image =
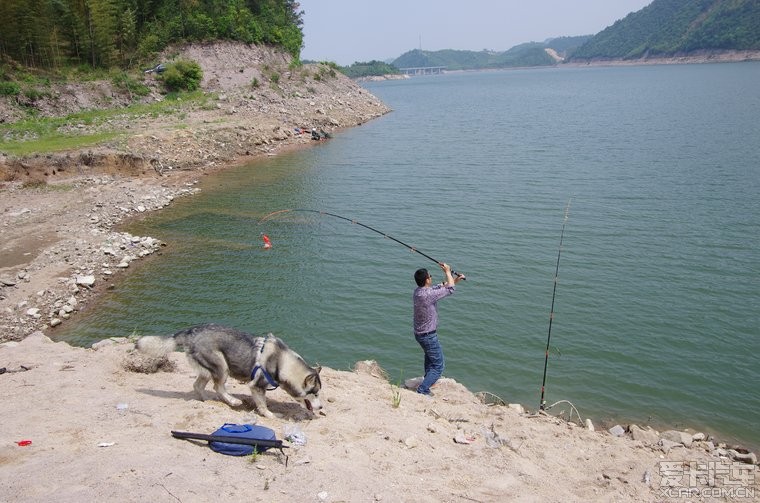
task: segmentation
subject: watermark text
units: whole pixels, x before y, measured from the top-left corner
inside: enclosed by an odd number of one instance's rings
[[[730,462],[723,460],[713,461],[659,461],[660,487],[660,497],[673,498],[696,498],[700,497],[723,498],[755,498],[755,466],[739,462]]]

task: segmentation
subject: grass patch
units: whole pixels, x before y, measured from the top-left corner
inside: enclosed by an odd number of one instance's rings
[[[37,189],[42,192],[51,193],[56,193],[67,192],[75,190],[75,186],[68,183],[50,183],[45,179],[33,179],[22,182],[21,187],[25,189]]]
[[[248,459],[250,463],[255,464],[258,460],[260,456],[257,446],[254,446],[252,453],[248,456]]]
[[[86,135],[46,135],[42,138],[19,142],[0,142],[0,151],[9,154],[19,156],[24,156],[36,153],[46,153],[62,151],[96,145],[117,137],[122,134],[121,132],[111,131]]]
[[[202,108],[207,107],[209,102],[215,100],[215,95],[207,95],[198,91],[186,93],[172,93],[160,102],[148,104],[136,104],[125,108],[89,110],[75,113],[62,117],[35,117],[12,123],[0,124],[0,151],[16,155],[27,155],[37,153],[46,153],[95,145],[112,139],[126,133],[118,128],[105,125],[108,120],[114,118],[138,118],[142,116],[156,118],[166,115],[176,115],[181,119],[187,118],[186,108],[197,106]],[[85,132],[78,135],[74,129],[87,126],[103,127],[103,130],[95,133]]]
[[[398,408],[400,407],[401,399],[401,394],[400,389],[399,387],[395,385],[391,385],[391,404],[393,408]]]
[[[56,183],[54,184],[47,184],[44,188],[46,192],[68,192],[74,190],[75,186],[71,184],[65,183]]]
[[[45,180],[39,179],[35,179],[33,180],[29,180],[22,183],[22,188],[25,189],[40,189],[45,187],[47,183]]]

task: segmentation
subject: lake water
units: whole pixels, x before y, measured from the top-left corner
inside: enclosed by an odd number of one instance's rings
[[[539,402],[555,270],[566,206],[570,203],[559,269],[546,389],[547,404],[566,399],[594,422],[630,421],[661,427],[691,427],[758,447],[760,291],[760,63],[539,69],[450,74],[365,85],[395,111],[308,149],[264,160],[203,179],[201,195],[177,202],[128,230],[169,242],[162,256],[137,267],[92,309],[58,331],[63,339],[82,345],[110,336],[167,334],[195,323],[215,321],[258,333],[275,332],[311,362],[348,370],[358,360],[375,359],[395,382],[422,374],[422,354],[411,333],[412,273],[421,266],[440,272],[432,261],[358,225],[332,217],[302,212],[286,212],[261,222],[268,213],[287,208],[310,208],[338,214],[378,229],[467,274],[454,296],[440,302],[440,336],[446,356],[446,374],[475,391],[485,390],[534,410]],[[271,237],[273,249],[263,250],[261,232]]]

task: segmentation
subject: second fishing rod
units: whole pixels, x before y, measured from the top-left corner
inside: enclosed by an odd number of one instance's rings
[[[422,256],[440,265],[442,262],[412,246],[394,237],[375,228],[347,217],[332,213],[320,210],[300,208],[293,208],[289,209],[285,209],[272,212],[266,215],[259,220],[259,225],[278,215],[291,212],[304,212],[337,218],[360,226],[393,241]],[[467,279],[463,274],[452,269],[452,274],[465,280]]]

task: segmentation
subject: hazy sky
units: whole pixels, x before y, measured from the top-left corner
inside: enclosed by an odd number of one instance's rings
[[[518,44],[533,41],[539,42],[553,37],[595,34],[628,14],[650,4],[651,0],[395,0],[299,0],[304,14],[304,48],[301,55],[302,59],[333,61],[344,66],[360,61],[393,59],[410,50],[420,48],[431,51],[444,49],[504,51]]]

